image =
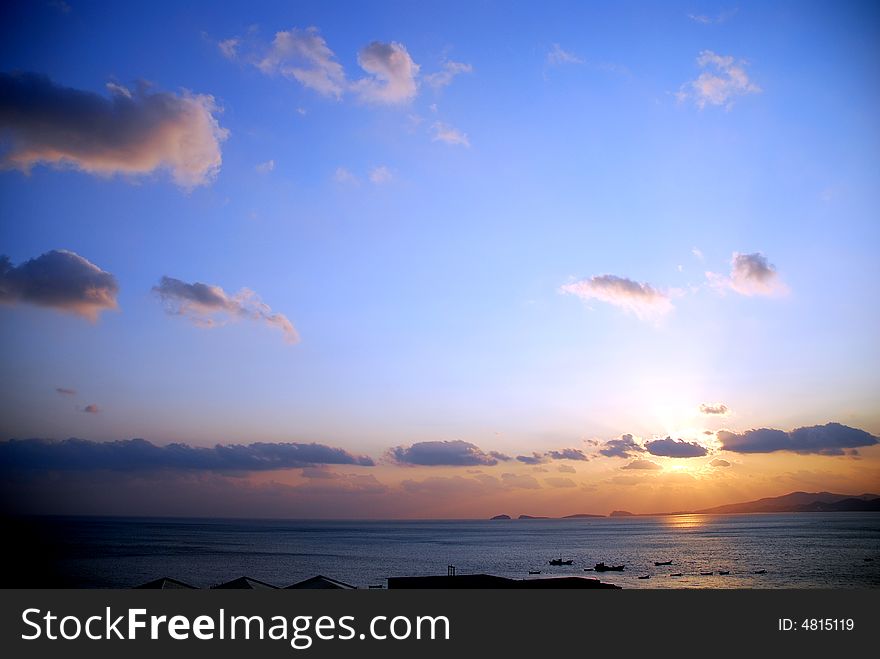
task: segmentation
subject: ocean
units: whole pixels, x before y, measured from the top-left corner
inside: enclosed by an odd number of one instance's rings
[[[166,575],[203,588],[246,575],[281,587],[320,574],[361,587],[385,585],[387,577],[446,574],[450,564],[460,573],[485,573],[515,578],[529,578],[528,572],[541,570],[541,576],[590,576],[628,588],[875,588],[880,586],[880,512],[723,515],[687,515],[656,517],[489,521],[295,521],[119,518],[50,518],[42,521],[56,539],[55,570],[66,586],[94,588],[128,588]],[[627,566],[623,572],[584,571],[599,562]],[[572,559],[572,566],[549,566],[550,558]],[[673,561],[671,566],[655,566],[654,561]]]

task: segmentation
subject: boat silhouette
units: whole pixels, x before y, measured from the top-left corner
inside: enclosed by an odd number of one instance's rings
[[[669,575],[671,577],[681,577],[684,575],[681,573],[674,573]]]
[[[596,572],[613,571],[622,571],[625,569],[625,565],[609,566],[604,563],[605,562],[601,562],[596,564],[594,568]]]
[[[535,571],[529,570],[528,573],[530,575],[537,575],[541,574],[541,571],[539,570]]]
[[[572,565],[574,559],[564,560],[560,557],[560,558],[551,559],[549,562],[550,565],[555,566]]]
[[[648,579],[650,579],[650,575],[644,575],[642,576],[638,576],[637,578],[641,580]]]
[[[671,565],[674,563],[670,560],[668,561],[655,561],[654,564],[656,566],[664,566]]]

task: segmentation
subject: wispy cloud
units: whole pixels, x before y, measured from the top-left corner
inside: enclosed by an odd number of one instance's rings
[[[380,185],[390,182],[393,178],[392,173],[388,167],[384,166],[378,166],[371,169],[369,173],[369,179],[373,184]]]
[[[723,24],[729,20],[738,13],[739,8],[734,8],[730,10],[723,11],[713,16],[702,14],[687,13],[687,17],[694,22],[705,25],[718,24]]]
[[[661,470],[662,468],[660,465],[652,461],[644,459],[637,459],[621,467],[621,469],[628,470]]]
[[[225,58],[232,60],[237,58],[238,52],[238,48],[241,42],[240,38],[234,37],[228,39],[222,40],[217,43],[218,48]]]
[[[370,457],[354,455],[345,450],[316,443],[254,443],[246,445],[217,445],[211,448],[194,447],[180,443],[157,446],[143,439],[133,439],[104,442],[76,439],[60,441],[41,439],[0,441],[0,467],[8,469],[61,470],[99,470],[142,471],[161,469],[201,471],[263,471],[309,467],[322,464],[373,466],[374,462]]]
[[[546,55],[546,63],[555,66],[570,64],[580,65],[585,64],[585,60],[572,52],[564,50],[558,43],[554,43]]]
[[[81,411],[88,414],[99,414],[101,410],[100,410],[96,404],[90,404],[85,406]]]
[[[275,167],[275,162],[273,158],[269,160],[261,163],[256,166],[256,172],[263,174],[267,174],[273,171]]]
[[[700,412],[705,415],[719,415],[723,416],[728,414],[730,410],[726,405],[719,403],[708,404],[704,403],[700,405]]]
[[[507,456],[496,451],[485,452],[472,443],[461,440],[429,441],[415,443],[410,446],[398,446],[388,450],[388,456],[395,462],[401,464],[427,466],[474,466],[479,465],[492,466],[511,459]]]
[[[782,430],[763,428],[750,430],[740,433],[723,430],[717,433],[717,437],[721,443],[723,450],[740,453],[767,453],[779,451],[787,451],[804,454],[845,455],[847,449],[853,450],[859,447],[872,446],[878,444],[878,438],[865,431],[832,422],[824,425],[797,428],[788,432]]]
[[[705,273],[710,284],[719,291],[731,290],[744,296],[769,296],[785,294],[788,290],[787,286],[783,283],[774,265],[770,264],[766,257],[762,253],[742,254],[734,252],[731,259],[731,271],[729,276],[709,272]]]
[[[335,182],[342,184],[359,185],[360,181],[358,177],[346,168],[341,166],[336,168],[333,178]]]
[[[432,133],[433,131],[432,141],[438,141],[453,145],[458,145],[466,147],[470,147],[470,142],[468,136],[464,133],[453,127],[443,122],[435,122],[432,126]]]
[[[79,315],[96,322],[101,312],[117,308],[117,296],[119,288],[115,277],[74,252],[63,250],[53,250],[14,267],[8,257],[0,255],[0,304],[28,304],[46,307]]]
[[[179,94],[152,91],[147,84],[139,84],[133,91],[114,83],[109,84],[110,97],[58,85],[45,76],[29,73],[4,74],[0,75],[0,128],[6,135],[9,145],[0,162],[3,167],[28,171],[39,163],[70,167],[94,174],[105,175],[121,174],[136,175],[167,169],[177,184],[187,189],[209,183],[216,175],[222,163],[220,144],[228,137],[228,131],[220,126],[215,115],[219,110],[212,96],[183,91]]]
[[[585,301],[598,300],[615,306],[635,315],[642,320],[656,320],[670,312],[673,308],[670,296],[646,283],[640,283],[627,278],[605,274],[563,285],[561,291],[578,297]]]
[[[190,284],[171,277],[163,276],[159,285],[153,288],[165,304],[166,310],[169,314],[187,317],[198,326],[207,328],[223,325],[231,319],[246,319],[255,320],[280,329],[288,343],[297,343],[300,338],[292,323],[281,313],[273,312],[269,306],[262,302],[257,294],[246,288],[233,295],[227,294],[221,287],[197,282]]]
[[[722,56],[707,50],[701,52],[697,59],[697,64],[703,71],[696,79],[682,85],[676,95],[680,102],[690,97],[701,110],[708,105],[731,107],[736,97],[762,92],[760,87],[751,81],[745,69],[746,63],[731,56]]]
[[[445,61],[441,70],[424,76],[425,83],[434,88],[439,90],[451,84],[455,77],[462,74],[469,73],[473,71],[472,65],[466,63],[451,61]]]
[[[62,387],[57,387],[55,390],[58,394],[66,396],[75,396],[77,393],[77,391],[73,389]]]
[[[277,32],[269,49],[257,63],[257,67],[266,74],[279,74],[297,81],[304,86],[324,95],[340,98],[346,89],[347,83],[342,65],[337,62],[334,54],[316,27],[310,27],[306,29],[294,28],[290,30]]]

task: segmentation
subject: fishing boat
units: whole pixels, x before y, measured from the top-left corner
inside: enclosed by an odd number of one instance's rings
[[[719,571],[718,574],[721,575],[729,575],[730,573],[730,571]]]
[[[565,560],[561,558],[555,558],[550,560],[549,563],[552,566],[560,566],[569,565],[569,566],[573,564],[573,559]]]
[[[613,571],[622,571],[625,569],[625,565],[609,566],[604,563],[605,562],[601,562],[596,564],[594,568],[596,572]]]
[[[711,572],[700,572],[701,576],[711,576],[715,573]]]
[[[646,579],[650,579],[650,575],[644,575],[642,576],[638,576],[638,579],[642,580]]]
[[[670,560],[668,561],[655,561],[654,564],[656,566],[666,566],[671,565],[674,563]]]
[[[540,575],[541,573],[541,571],[540,570],[534,571],[531,570],[527,572],[530,575]]]
[[[765,574],[767,573],[766,569],[761,569],[753,572],[755,573],[753,574]]]
[[[674,573],[669,575],[671,577],[681,577],[684,575],[681,573]]]

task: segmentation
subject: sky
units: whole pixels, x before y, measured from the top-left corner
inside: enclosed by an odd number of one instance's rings
[[[6,505],[27,512],[353,518],[466,517],[685,510],[801,491],[880,492],[880,259],[880,122],[880,10],[871,2],[386,2],[112,3],[54,0],[5,3],[0,13],[0,461]]]

